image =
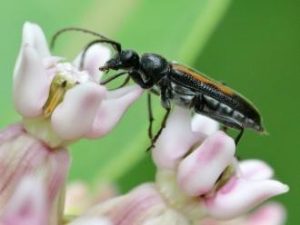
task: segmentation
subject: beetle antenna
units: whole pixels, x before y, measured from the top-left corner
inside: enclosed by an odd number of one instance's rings
[[[67,32],[72,31],[80,32],[92,35],[97,37],[104,41],[101,42],[107,43],[112,45],[114,49],[118,52],[121,52],[121,44],[108,38],[103,35],[93,31],[87,29],[75,27],[68,27],[57,31],[53,36],[50,43],[50,48],[53,49],[55,45],[55,43],[58,37],[62,34]]]
[[[83,50],[82,55],[80,60],[80,64],[79,67],[82,71],[84,63],[84,60],[86,56],[86,54],[89,48],[96,44],[100,43],[104,43],[109,44],[117,51],[118,51],[119,54],[121,52],[118,50],[118,46],[116,46],[114,42],[110,40],[97,39],[93,41],[92,41],[87,44]]]

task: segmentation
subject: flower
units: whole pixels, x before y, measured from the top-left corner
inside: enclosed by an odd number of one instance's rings
[[[31,210],[31,206],[35,208],[31,215],[36,215],[35,209],[41,210],[43,208],[32,206],[32,204],[41,204],[46,200],[46,205],[47,219],[51,218],[53,222],[58,220],[57,211],[62,207],[63,191],[69,168],[70,162],[70,157],[66,148],[62,147],[53,149],[26,132],[22,124],[16,124],[8,127],[0,132],[0,169],[1,173],[0,184],[0,225],[3,219],[7,225],[23,224],[20,221],[26,220],[22,216],[26,217]],[[35,193],[46,192],[41,194],[43,197],[36,199]],[[44,218],[44,215],[37,213],[38,214]],[[49,224],[44,219],[46,225]],[[36,184],[42,182],[42,184]],[[13,223],[8,221],[14,221]]]
[[[176,208],[179,204],[181,213],[185,207],[186,203],[192,201],[196,203],[195,209],[199,210],[201,207],[201,213],[190,214],[190,207],[186,213],[190,219],[198,220],[198,217],[208,216],[218,219],[231,219],[242,215],[269,198],[276,195],[284,193],[288,191],[288,186],[270,178],[273,176],[273,170],[265,163],[259,160],[246,160],[239,163],[235,156],[235,145],[233,139],[221,131],[210,129],[210,135],[201,144],[197,143],[197,139],[181,139],[182,135],[190,133],[190,137],[197,136],[207,132],[206,127],[212,127],[216,128],[215,122],[200,115],[196,115],[191,125],[188,118],[188,111],[181,109],[176,109],[169,121],[165,130],[153,152],[153,157],[154,161],[158,167],[157,178],[156,182],[159,190],[167,200],[171,206]],[[172,144],[177,147],[167,146],[169,141],[168,136],[172,136],[176,143]]]
[[[235,144],[232,138],[228,136],[223,132],[218,130],[218,125],[215,121],[197,114],[190,122],[189,113],[186,109],[176,108],[169,117],[166,128],[157,142],[152,154],[157,170],[155,182],[142,184],[126,194],[99,204],[86,211],[80,219],[84,222],[84,218],[104,218],[114,225],[120,224],[125,225],[154,225],[167,224],[190,225],[194,224],[211,225],[243,225],[262,224],[279,225],[283,223],[285,216],[284,209],[278,204],[269,204],[248,215],[249,211],[271,197],[288,191],[288,186],[272,179],[273,171],[265,162],[254,159],[239,162],[235,156]]]
[[[52,147],[63,146],[68,144],[81,138],[98,138],[106,134],[114,127],[126,110],[142,93],[142,89],[138,86],[134,86],[122,88],[115,91],[107,91],[104,86],[99,85],[101,74],[98,70],[99,66],[103,65],[110,57],[110,53],[109,49],[101,45],[95,45],[88,50],[84,62],[83,70],[78,69],[81,56],[80,54],[73,64],[65,62],[62,58],[50,55],[44,34],[39,26],[29,23],[25,23],[23,30],[23,39],[21,48],[15,68],[14,73],[13,97],[16,109],[23,118],[23,123],[27,131],[45,142]]]
[[[81,55],[72,63],[66,62],[60,57],[50,55],[45,36],[38,25],[26,22],[23,27],[23,34],[21,47],[14,71],[13,82],[13,99],[16,110],[22,117],[22,121],[6,128],[0,132],[0,224],[11,225],[23,224],[40,225],[56,224],[61,223],[64,201],[64,188],[70,165],[70,158],[67,146],[81,138],[99,138],[106,134],[115,126],[129,106],[142,94],[142,89],[136,86],[127,87],[114,91],[109,91],[103,86],[99,85],[101,74],[97,69],[110,58],[110,50],[102,45],[95,45],[88,50],[84,61],[83,70],[78,69]]]

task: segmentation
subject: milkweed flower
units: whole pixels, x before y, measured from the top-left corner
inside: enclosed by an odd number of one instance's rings
[[[157,167],[156,182],[140,185],[127,194],[94,206],[81,217],[81,222],[86,218],[106,218],[114,225],[158,225],[162,224],[189,225],[252,225],[257,224],[279,225],[284,223],[285,213],[283,208],[278,204],[269,204],[249,214],[248,212],[273,196],[288,192],[288,186],[272,179],[273,171],[271,167],[264,162],[258,159],[238,161],[235,156],[235,144],[232,138],[228,136],[223,132],[218,130],[218,125],[215,121],[197,114],[191,122],[187,110],[176,108],[170,116],[165,129],[152,152],[153,159]]]
[[[142,89],[136,86],[122,88],[115,91],[107,91],[104,86],[99,85],[101,73],[97,69],[102,65],[110,58],[110,50],[104,46],[96,45],[89,49],[84,60],[84,67],[82,71],[78,69],[81,55],[72,63],[65,62],[62,58],[50,55],[44,35],[41,29],[36,24],[26,23],[23,29],[23,41],[17,62],[15,67],[13,83],[13,97],[16,110],[23,118],[23,124],[27,131],[45,142],[52,147],[63,146],[68,144],[81,138],[98,138],[108,133],[116,124],[130,104],[142,94]]]
[[[103,86],[99,85],[100,74],[97,69],[107,61],[111,55],[109,49],[98,44],[89,49],[84,60],[84,66],[81,71],[79,67],[80,55],[72,64],[59,57],[51,55],[44,34],[38,25],[26,22],[24,26],[21,47],[14,71],[13,80],[13,97],[15,108],[22,118],[21,122],[9,126],[0,132],[0,224],[11,225],[23,224],[38,225],[56,224],[60,221],[63,207],[64,186],[70,165],[70,158],[67,147],[71,143],[83,138],[99,138],[106,134],[115,126],[129,106],[142,94],[142,89],[136,86],[122,88],[116,91],[109,91]],[[36,218],[33,222],[32,218]]]
[[[183,109],[177,109],[171,117],[164,133],[161,137],[157,144],[157,148],[153,152],[153,158],[158,168],[156,183],[160,192],[169,203],[172,206],[184,214],[189,215],[188,218],[195,221],[207,216],[217,219],[231,219],[242,215],[271,197],[288,191],[288,186],[278,181],[272,179],[273,171],[271,167],[264,162],[256,159],[243,161],[239,162],[235,156],[235,144],[232,138],[226,135],[224,132],[217,130],[216,122],[200,115],[196,115],[191,123],[189,119],[189,113]],[[191,208],[196,210],[196,214],[192,211],[190,206],[187,202],[191,202],[196,205]],[[189,134],[190,139],[182,139],[181,136]],[[203,140],[203,133],[209,135]],[[168,138],[173,136],[171,143]],[[202,143],[198,143],[202,137]],[[184,209],[188,206],[185,213]],[[210,130],[206,128],[210,126]]]

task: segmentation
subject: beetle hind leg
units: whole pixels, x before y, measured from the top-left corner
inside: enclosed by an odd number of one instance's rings
[[[243,135],[244,131],[244,127],[242,125],[240,128],[240,131],[238,135],[236,136],[235,141],[236,146],[237,146],[240,140]]]

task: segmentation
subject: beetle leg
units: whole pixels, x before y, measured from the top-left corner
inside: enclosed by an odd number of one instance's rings
[[[151,148],[155,147],[155,144],[157,140],[161,134],[166,125],[166,122],[170,113],[171,109],[170,96],[171,98],[171,88],[168,82],[165,80],[160,84],[161,86],[161,101],[162,105],[166,110],[166,112],[163,119],[161,123],[161,127],[160,128],[154,137],[154,138],[151,139],[151,144],[147,149],[148,152]]]
[[[240,128],[240,132],[239,133],[235,139],[235,144],[237,145],[239,142],[244,132],[244,128],[242,125]]]
[[[117,87],[113,88],[114,89],[109,89],[109,91],[116,90],[123,87],[127,84],[128,84],[129,80],[130,82],[130,77],[128,74],[125,79],[122,83],[122,84]]]
[[[155,144],[157,140],[161,134],[166,125],[166,122],[169,116],[171,109],[169,108],[170,109],[166,109],[166,112],[163,119],[161,123],[161,126],[159,130],[151,141],[151,145],[145,150],[148,151],[152,148],[155,147]]]
[[[160,84],[161,94],[161,103],[164,108],[168,110],[169,109],[171,108],[171,104],[170,100],[172,97],[172,91],[170,83],[167,79],[163,79],[162,81],[161,79],[159,86]]]
[[[145,80],[143,78],[144,76],[141,71],[136,70],[132,70],[128,72],[130,73],[129,74],[131,78],[132,78],[134,82],[138,84],[141,88],[146,89],[152,88],[153,86],[154,85],[152,80],[151,79]]]
[[[108,78],[107,79],[100,82],[101,85],[105,85],[110,82],[119,77],[127,73],[128,72],[121,72],[119,73],[118,73]]]
[[[160,95],[160,91],[158,90],[156,86],[155,86],[149,90],[152,94],[154,94],[158,96]]]
[[[153,137],[153,133],[152,128],[153,122],[154,120],[152,107],[151,94],[149,91],[147,94],[147,98],[148,114],[149,123],[148,132],[148,136],[151,141],[152,141]]]
[[[228,132],[228,128],[229,127],[222,125],[220,129],[226,133]]]

